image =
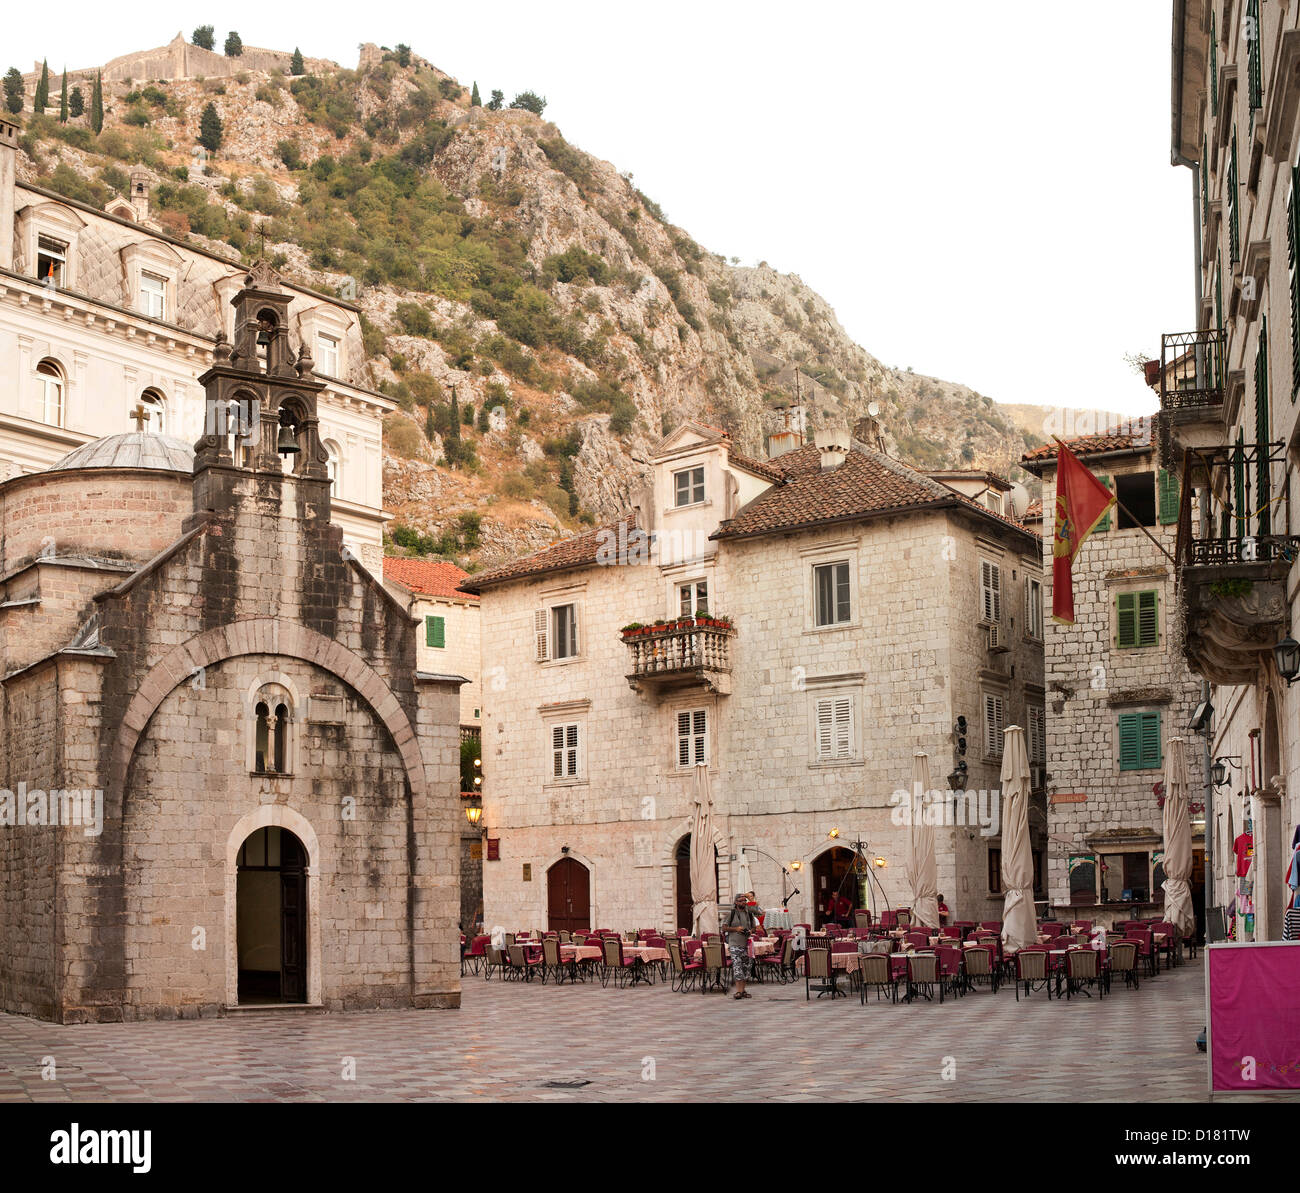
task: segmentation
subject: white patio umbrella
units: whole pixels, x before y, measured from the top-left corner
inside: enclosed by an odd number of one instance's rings
[[[699,763],[695,766],[694,787],[695,812],[691,832],[690,874],[694,930],[696,937],[708,931],[716,934],[718,930],[718,898],[715,850],[713,839],[713,804],[707,764]]]
[[[1020,726],[1010,726],[1004,732],[1004,751],[1001,775],[1002,823],[1001,875],[1005,893],[1002,938],[1007,946],[1017,949],[1036,942],[1036,920],[1033,899],[1033,861],[1028,822],[1028,807],[1031,782],[1024,732]]]
[[[746,851],[742,848],[738,856],[736,884],[734,890],[738,892],[747,892],[753,889],[753,882],[751,874],[750,863]]]
[[[1166,919],[1181,932],[1190,933],[1196,924],[1189,881],[1192,867],[1192,848],[1189,818],[1188,783],[1184,739],[1175,736],[1167,741],[1164,781],[1163,830],[1164,841],[1165,901]]]
[[[937,893],[937,866],[933,825],[925,822],[925,794],[929,789],[928,755],[918,749],[914,754],[911,779],[911,824],[906,865],[906,872],[913,896],[911,913],[913,922],[932,928],[939,928],[939,917]]]

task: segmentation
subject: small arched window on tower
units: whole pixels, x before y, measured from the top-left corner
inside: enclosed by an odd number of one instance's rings
[[[61,368],[54,360],[44,359],[37,366],[36,372],[40,388],[39,395],[42,413],[42,421],[51,426],[64,426],[65,414],[65,378]]]
[[[279,684],[268,684],[259,691],[254,708],[253,745],[252,769],[255,773],[282,775],[291,774],[293,757],[292,742],[292,705],[287,692]]]

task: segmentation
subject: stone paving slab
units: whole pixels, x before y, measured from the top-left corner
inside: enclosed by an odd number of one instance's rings
[[[1049,1000],[1041,990],[1018,1004],[1011,989],[913,1005],[805,998],[804,984],[750,986],[754,998],[740,1003],[723,994],[673,993],[666,984],[626,989],[492,981],[466,976],[462,1009],[297,1016],[268,1014],[182,1021],[64,1026],[0,1014],[0,1103],[64,1100],[79,1102],[566,1101],[1043,1101],[1205,1101],[1205,1058],[1194,1046],[1204,1017],[1203,968],[1197,962],[1144,981],[1139,991],[1116,989],[1108,999]],[[46,1056],[55,1058],[55,1078],[44,1081],[39,1070]],[[1300,1095],[1258,1095],[1230,1100],[1300,1100]]]

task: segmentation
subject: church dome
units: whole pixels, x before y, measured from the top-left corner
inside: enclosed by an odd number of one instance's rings
[[[104,437],[82,445],[51,465],[48,471],[131,468],[193,473],[194,455],[192,447],[178,438],[147,432],[127,432]]]

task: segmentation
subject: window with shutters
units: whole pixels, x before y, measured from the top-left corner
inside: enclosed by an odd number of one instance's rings
[[[1209,59],[1208,69],[1210,77],[1211,107],[1211,114],[1217,117],[1219,102],[1217,49],[1217,31],[1216,14],[1211,8],[1210,18]]]
[[[996,847],[990,847],[988,851],[988,889],[991,894],[1002,894],[1001,863],[1001,849]]]
[[[551,781],[559,781],[582,778],[585,774],[584,737],[583,726],[579,723],[552,724],[549,728],[551,756]]]
[[[1156,509],[1156,478],[1153,472],[1145,471],[1120,475],[1113,478],[1113,489],[1116,495],[1116,528],[1122,530],[1143,527],[1153,527],[1157,524]]]
[[[426,647],[444,650],[446,646],[445,635],[445,616],[427,615],[425,619],[425,625]]]
[[[1159,598],[1158,589],[1118,593],[1115,598],[1116,620],[1115,644],[1118,649],[1153,647],[1159,645]]]
[[[679,507],[703,503],[705,499],[704,470],[703,465],[673,473],[674,487],[674,506]]]
[[[1178,477],[1169,471],[1161,468],[1157,475],[1157,518],[1161,525],[1168,525],[1176,523],[1179,515],[1180,489]]]
[[[1216,255],[1215,282],[1215,307],[1216,327],[1221,331],[1224,326],[1223,320],[1222,285],[1222,255],[1219,251]]]
[[[856,757],[855,716],[855,697],[851,694],[845,693],[816,698],[815,707],[815,759],[819,762],[851,760]]]
[[[1046,763],[1045,710],[1042,706],[1029,705],[1028,713],[1027,749],[1031,765],[1043,767]]]
[[[1025,632],[1029,638],[1042,641],[1044,631],[1043,590],[1042,582],[1038,579],[1027,576],[1025,582],[1026,605],[1025,616]]]
[[[1202,207],[1201,214],[1202,225],[1208,224],[1209,215],[1208,182],[1210,166],[1208,147],[1208,138],[1203,140],[1203,149],[1200,167],[1200,172]]]
[[[1292,368],[1291,401],[1295,402],[1295,396],[1300,387],[1300,167],[1291,166],[1291,182],[1287,199],[1287,226],[1288,264],[1291,328]]]
[[[815,565],[813,570],[814,582],[815,624],[820,627],[844,624],[851,620],[851,601],[850,568],[848,561],[838,561],[833,563]]]
[[[986,692],[983,696],[984,732],[985,756],[989,758],[999,758],[1003,755],[1004,731],[1006,727],[1005,714],[1005,701],[1003,696]]]
[[[1262,66],[1259,0],[1247,0],[1243,25],[1243,34],[1247,43],[1249,106],[1252,113],[1262,107]]]
[[[1001,568],[999,564],[986,560],[980,560],[980,613],[981,621],[986,624],[1000,624],[1002,619],[1001,594]]]
[[[1119,714],[1118,725],[1120,771],[1159,769],[1162,765],[1161,716],[1159,712]]]
[[[535,611],[534,618],[535,657],[538,662],[569,659],[578,656],[578,607],[574,602]]]
[[[1237,134],[1234,126],[1230,150],[1230,157],[1227,181],[1227,202],[1229,237],[1229,252],[1230,264],[1235,264],[1240,259],[1239,250],[1239,227]]]
[[[707,709],[694,709],[676,712],[676,764],[678,768],[688,768],[700,763],[709,763],[708,744],[708,726]]]
[[[1255,506],[1257,510],[1256,534],[1271,535],[1271,478],[1269,470],[1269,451],[1264,447],[1271,439],[1271,422],[1269,402],[1267,316],[1261,315],[1255,366],[1256,442],[1258,446]]]

